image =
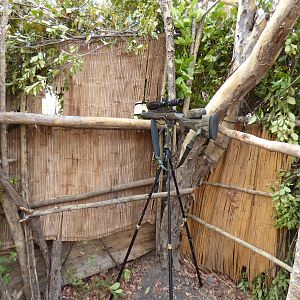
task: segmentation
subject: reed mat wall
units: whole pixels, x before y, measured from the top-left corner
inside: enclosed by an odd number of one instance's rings
[[[60,196],[82,193],[138,180],[152,177],[155,166],[152,159],[152,149],[150,132],[139,130],[92,130],[55,128],[39,126],[29,126],[27,131],[29,188],[29,201],[35,201]],[[112,46],[101,46],[92,44],[82,49],[84,56],[84,67],[73,79],[69,90],[65,93],[63,114],[68,115],[134,118],[134,102],[145,100],[156,100],[160,98],[164,70],[165,56],[165,38],[161,36],[156,40],[141,40],[140,42],[149,46],[137,55],[125,51],[126,43],[122,40]],[[60,237],[64,241],[76,241],[100,238],[127,229],[136,223],[144,201],[115,206],[62,213],[41,218],[43,231],[47,239],[56,239]],[[9,157],[16,160],[10,164],[10,179],[18,190],[20,186],[20,163],[19,128],[11,128],[9,135]],[[85,203],[136,194],[147,193],[150,187],[142,187],[92,198],[75,203]],[[6,222],[0,213],[0,250],[12,246]],[[34,98],[27,98],[27,112],[42,113],[42,96]],[[149,211],[145,221],[154,222],[155,215],[153,206]],[[63,78],[59,78],[54,90],[61,91]]]
[[[275,229],[274,224],[274,211],[271,197],[258,196],[222,188],[203,185],[194,194],[194,202],[191,210],[192,214],[209,223],[218,227],[255,246],[283,260],[285,253],[284,249],[283,232]],[[218,163],[213,173],[209,176],[208,181],[222,183],[262,191],[270,192],[270,187],[278,185],[278,170],[290,168],[291,158],[285,155],[272,152],[232,140],[222,158]],[[217,233],[203,227],[195,222],[191,222],[195,248],[199,264],[207,268],[225,273],[237,280],[241,279],[241,273],[244,265],[251,280],[261,272],[274,274],[275,266],[272,262],[254,253],[240,245]],[[266,139],[272,139],[255,124],[244,129],[240,126],[238,129]],[[183,256],[191,256],[187,240],[183,236],[182,252]]]

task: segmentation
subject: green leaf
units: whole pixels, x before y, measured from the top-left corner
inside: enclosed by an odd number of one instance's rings
[[[296,103],[296,101],[294,97],[292,97],[288,96],[287,99],[287,103],[292,104],[290,105],[295,105]]]
[[[116,294],[120,294],[118,295],[122,294],[122,289],[116,289],[118,290],[114,290],[115,295]]]
[[[291,135],[291,136],[293,140],[298,141],[299,136],[298,138],[298,136],[299,135],[293,132]]]
[[[121,283],[118,282],[114,283],[111,287],[110,285],[110,290],[115,291],[119,289],[120,285],[120,284]]]
[[[131,275],[131,271],[129,269],[125,269],[123,273],[123,277],[126,283],[127,282],[130,280]]]
[[[148,294],[150,290],[150,289],[149,285],[145,290],[145,292],[143,293]]]
[[[249,125],[255,123],[257,119],[257,116],[254,114],[251,118],[248,123]]]

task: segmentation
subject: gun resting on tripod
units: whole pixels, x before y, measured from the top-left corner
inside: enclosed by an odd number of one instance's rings
[[[211,139],[215,139],[217,132],[217,124],[214,119],[214,122],[212,122],[212,116],[204,115],[200,118],[194,119],[192,119],[185,117],[183,113],[172,112],[168,112],[148,111],[150,112],[146,112],[142,113],[142,118],[152,120],[150,119],[157,120],[168,120],[178,122],[182,127],[194,130],[195,132],[199,132],[200,129],[202,135],[206,137]]]

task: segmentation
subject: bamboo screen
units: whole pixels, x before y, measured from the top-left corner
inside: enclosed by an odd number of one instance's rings
[[[271,197],[266,197],[215,187],[203,185],[195,194],[195,201],[191,213],[203,220],[224,230],[269,253],[282,259],[284,258],[284,247],[282,243],[282,233],[274,228],[274,211]],[[215,182],[262,191],[270,191],[270,187],[278,182],[278,170],[290,168],[291,158],[282,154],[272,152],[232,140],[222,159],[218,163],[214,172],[209,177],[208,181]],[[199,224],[192,222],[192,227],[197,257],[200,264],[205,267],[225,273],[237,280],[241,279],[241,272],[244,265],[247,269],[250,280],[262,272],[270,273],[276,269],[272,262],[217,233],[205,228]],[[258,126],[252,126],[247,128],[246,132],[265,138],[270,139],[268,135],[260,130]],[[182,249],[182,254],[190,256],[190,252],[185,238]]]
[[[27,132],[28,138],[29,183],[30,201],[36,201],[64,195],[69,195],[81,193],[147,178],[153,177],[152,145],[149,131],[133,130],[96,130],[70,129],[30,126]],[[134,102],[144,100],[154,100],[160,98],[164,70],[165,54],[165,41],[162,36],[157,40],[141,41],[149,46],[138,55],[124,51],[125,42],[119,42],[112,46],[100,47],[93,45],[85,49],[84,64],[83,70],[75,76],[64,99],[64,115],[104,116],[133,118],[134,108]],[[99,238],[130,227],[137,222],[138,215],[145,201],[140,201],[133,203],[69,212],[46,216],[41,218],[43,230],[47,239],[55,239],[60,238],[64,241],[72,241]],[[11,175],[20,178],[19,163],[19,138],[17,130],[11,130],[10,156],[18,159],[10,168]],[[92,198],[75,203],[85,203],[142,193],[147,193],[150,187],[143,187]],[[9,245],[7,225],[1,221],[0,228],[0,239],[4,248]],[[28,101],[28,111],[40,113],[41,106],[37,102],[42,99],[36,99]],[[153,222],[153,213],[149,213],[146,220]]]

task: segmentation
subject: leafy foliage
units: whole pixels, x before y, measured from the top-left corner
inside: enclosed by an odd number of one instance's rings
[[[279,186],[279,190],[273,192],[273,200],[275,203],[276,218],[275,225],[278,228],[286,228],[290,230],[298,228],[300,217],[300,170],[299,165],[295,164],[290,171],[284,171],[280,172],[280,174],[282,181]]]
[[[205,21],[203,34],[196,65],[195,75],[195,79],[193,83],[193,92],[191,104],[193,108],[205,106],[227,78],[231,62],[234,37],[234,31],[236,20],[237,11],[236,8],[226,9],[222,3],[219,3],[210,14],[207,15]]]
[[[105,298],[108,292],[112,294],[114,299],[118,299],[123,296],[123,291],[121,287],[120,283],[117,282],[112,284],[104,277],[106,276],[99,275],[91,277],[89,280],[84,280],[80,278],[76,275],[76,270],[72,269],[67,269],[66,274],[69,284],[76,289],[76,291],[80,296],[85,297],[92,294],[96,292],[98,296]]]
[[[12,270],[12,263],[16,261],[17,253],[13,251],[12,250],[9,254],[9,255],[4,256],[0,256],[0,275],[2,278],[5,284],[7,285],[10,281],[11,280],[10,273]]]
[[[130,42],[132,50],[136,43],[134,37],[156,33],[159,22],[159,11],[158,2],[146,0],[134,2],[130,1],[106,1],[105,5],[93,0],[69,0],[63,1],[41,0],[28,0],[20,2],[10,1],[10,10],[7,45],[7,79],[9,92],[16,95],[23,93],[35,95],[43,91],[60,75],[65,79],[64,85],[67,89],[72,76],[82,67],[83,57],[94,49],[83,52],[84,46],[90,43],[91,39],[97,42],[97,48],[112,43],[116,40],[105,36],[126,33],[132,36]]]
[[[174,27],[176,31],[174,42],[176,46],[175,49],[175,56],[176,78],[176,87],[177,97],[182,98],[188,95],[191,95],[191,88],[186,82],[193,79],[193,66],[191,65],[193,61],[193,57],[190,52],[190,47],[193,42],[192,33],[192,27],[193,19],[195,19],[197,24],[198,24],[201,18],[203,11],[201,8],[198,8],[198,1],[180,0],[175,5],[172,9],[172,13],[174,22]]]
[[[203,32],[198,55],[195,66],[192,65],[193,57],[190,52],[190,48],[193,42],[192,29],[193,19],[195,19],[197,27],[202,20],[205,10],[197,5],[198,1],[180,0],[176,4],[172,11],[174,20],[174,25],[176,30],[175,43],[176,89],[178,98],[183,98],[190,95],[192,99],[191,107],[197,107],[202,106],[207,103],[226,78],[232,55],[232,47],[234,36],[233,30],[236,19],[236,7],[229,10],[225,9],[224,4],[220,2],[205,18]],[[193,80],[193,90],[187,81]]]
[[[281,270],[273,280],[270,288],[267,287],[266,282],[267,277],[265,274],[261,274],[258,276],[253,280],[252,295],[252,300],[282,300],[286,299],[289,283],[289,273],[285,270]]]
[[[259,104],[254,112],[256,112],[252,118],[251,123],[260,120],[273,134],[277,135],[278,139],[283,142],[287,142],[297,144],[299,143],[299,131],[295,125],[296,116],[299,116],[300,112],[300,84],[300,64],[299,60],[300,54],[300,23],[299,21],[286,40],[285,47],[275,65],[268,73],[255,90],[255,94],[259,100]]]

